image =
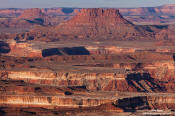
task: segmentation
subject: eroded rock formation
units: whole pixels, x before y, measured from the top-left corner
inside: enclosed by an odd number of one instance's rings
[[[41,9],[26,9],[23,14],[19,16],[17,20],[12,19],[9,23],[13,22],[15,28],[16,24],[22,24],[28,22],[26,25],[38,25],[37,27],[28,32],[15,34],[9,34],[2,33],[0,45],[0,115],[69,115],[82,113],[82,115],[88,114],[89,115],[116,115],[128,113],[139,115],[143,114],[143,111],[151,111],[155,109],[160,109],[169,113],[174,113],[175,105],[174,101],[175,83],[175,46],[164,46],[152,41],[153,39],[158,40],[171,40],[170,42],[174,40],[173,26],[137,26],[122,17],[117,9],[108,9],[96,8],[94,9],[83,9],[74,17],[68,21],[52,27],[47,25],[54,25],[47,22],[50,17],[47,13],[53,13],[56,11],[49,11]],[[75,14],[71,9],[64,9],[67,14]],[[136,40],[147,40],[151,39],[151,41],[117,41],[116,40]],[[16,23],[15,21],[20,21]]]
[[[66,36],[76,38],[90,38],[107,39],[111,39],[109,38],[122,40],[127,39],[140,39],[143,37],[151,37],[147,32],[140,28],[134,25],[130,22],[124,19],[120,14],[118,10],[114,9],[105,9],[97,8],[95,9],[83,9],[74,17],[70,20],[57,26],[57,27],[53,29],[62,35],[62,36]]]

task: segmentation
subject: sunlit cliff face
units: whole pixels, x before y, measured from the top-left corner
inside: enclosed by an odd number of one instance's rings
[[[175,105],[174,106],[175,86],[174,80],[175,76],[175,48],[173,45],[174,26],[160,25],[136,25],[121,15],[117,9],[104,8],[95,8],[83,9],[79,12],[80,9],[59,8],[43,9],[33,8],[35,9],[27,9],[20,11],[16,10],[16,16],[12,18],[6,23],[0,23],[5,26],[9,33],[0,33],[0,115],[50,115],[90,115],[94,116],[99,115],[133,115],[143,115],[144,112],[150,112],[159,109],[163,112],[174,113]],[[140,12],[134,9],[130,9],[130,14],[149,12],[149,16],[157,11],[153,8],[139,8]],[[12,33],[13,29],[8,25],[12,24],[16,32]],[[25,27],[29,30],[24,32]],[[24,31],[17,31],[21,29]]]

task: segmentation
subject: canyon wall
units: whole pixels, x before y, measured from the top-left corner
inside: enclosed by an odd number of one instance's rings
[[[171,5],[165,5],[156,7],[132,8],[119,8],[120,11],[123,16],[130,21],[136,24],[146,24],[144,25],[151,24],[171,24],[173,23],[175,19],[174,20],[175,12],[174,14],[175,5],[173,4],[169,4]],[[70,18],[73,16],[74,16],[82,9],[80,8],[42,8],[41,11],[45,14],[53,17],[54,16],[59,16],[60,22],[62,22],[66,19],[60,17]],[[17,9],[1,9],[0,12],[0,17],[12,17],[12,18],[20,16],[25,12],[25,9],[19,9],[15,8]],[[31,9],[26,9],[29,10]]]
[[[39,106],[48,107],[52,108],[57,106],[62,107],[72,108],[87,107],[92,107],[99,106],[99,105],[112,102],[114,100],[102,99],[91,99],[85,98],[79,99],[70,97],[48,96],[31,96],[19,95],[21,96],[15,95],[17,96],[9,95],[3,95],[5,96],[0,96],[0,104],[7,104],[14,105],[12,104],[19,105],[24,105],[25,107],[30,106]]]
[[[26,71],[18,72],[12,71],[7,71],[6,77],[7,79],[18,80],[23,80],[28,83],[32,83],[44,85],[65,86],[84,86],[89,90],[103,90],[107,91],[111,90],[126,91],[139,91],[160,92],[167,91],[172,92],[175,90],[173,89],[174,83],[174,76],[175,70],[174,65],[172,62],[168,62],[156,63],[156,62],[152,64],[123,64],[125,63],[119,64],[115,64],[115,68],[117,69],[121,69],[122,70],[115,73],[92,73],[84,72],[80,73],[72,72],[46,72]],[[1,75],[3,75],[3,72],[1,72]]]
[[[154,110],[152,113],[153,115],[153,112],[156,113],[164,113],[162,112],[166,113],[166,110],[174,109],[175,105],[174,107],[174,103],[175,101],[174,96],[157,96],[149,95],[147,96],[139,96],[127,98],[120,99],[116,100],[116,102],[114,103],[117,107],[125,109],[123,110],[126,111],[133,111],[146,109],[149,110],[151,109]],[[169,114],[171,114],[170,112]]]
[[[134,38],[134,39],[143,37],[151,37],[151,33],[147,32],[141,28],[137,27],[130,22],[124,19],[120,14],[118,10],[114,9],[102,9],[98,8],[100,9],[83,9],[75,16],[70,20],[57,26],[54,30],[55,31],[62,33],[62,36],[82,38],[104,38],[110,39],[108,38],[123,39],[130,38],[130,39]]]

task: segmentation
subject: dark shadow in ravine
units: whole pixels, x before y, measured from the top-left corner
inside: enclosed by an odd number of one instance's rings
[[[32,20],[25,19],[25,21],[29,22],[27,23],[35,24],[44,25],[44,19],[40,18],[36,18]]]
[[[56,55],[60,56],[61,55],[90,55],[89,51],[84,47],[72,47],[68,48],[70,47],[66,47],[64,48],[54,48],[46,49],[42,50],[42,56],[44,57]]]
[[[5,110],[3,109],[6,107],[0,107],[0,116],[5,116],[6,114]]]
[[[69,89],[74,90],[87,90],[86,86],[72,86],[68,87]]]
[[[175,53],[173,53],[173,59],[175,62]]]
[[[66,14],[70,14],[74,12],[74,9],[72,8],[62,8],[62,12]]]
[[[0,41],[0,54],[5,53],[9,53],[10,51],[10,49],[9,44],[2,41]]]
[[[135,90],[136,88],[138,92],[161,92],[166,91],[165,87],[160,86],[158,82],[156,82],[154,78],[151,77],[149,73],[141,73],[143,74],[139,73],[131,73],[133,74],[128,74],[126,79],[129,86],[131,86],[135,88]]]
[[[66,47],[67,48],[63,48],[63,52],[68,55],[90,55],[89,51],[84,47],[74,47],[70,48]]]
[[[135,112],[137,110],[151,109],[147,100],[147,97],[145,96],[137,96],[139,97],[135,97],[125,98],[117,100],[117,104],[116,102],[115,106],[121,108],[126,112]]]
[[[44,57],[56,55],[60,55],[59,56],[63,54],[60,52],[58,48],[49,48],[51,49],[46,49],[42,50],[42,56]]]

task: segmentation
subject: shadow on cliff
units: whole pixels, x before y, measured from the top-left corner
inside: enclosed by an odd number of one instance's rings
[[[69,48],[65,47],[67,48],[63,48],[63,52],[68,55],[90,55],[89,51],[84,47],[75,47]]]
[[[175,62],[175,52],[173,55],[173,59]]]
[[[61,55],[90,55],[89,51],[84,47],[74,47],[70,48],[67,47],[63,48],[54,48],[46,49],[42,50],[42,56],[44,57],[56,55],[60,56]]]
[[[42,50],[42,56],[44,57],[56,55],[62,55],[62,54],[59,50],[58,48],[53,48],[49,49],[46,49]]]
[[[0,54],[3,53],[9,53],[10,51],[10,49],[9,44],[2,41],[0,41]]]
[[[139,97],[134,97],[121,99],[117,100],[115,106],[121,108],[126,112],[135,112],[137,110],[152,109],[150,107],[146,96],[137,96]]]
[[[36,18],[32,20],[25,19],[25,21],[29,22],[27,23],[35,24],[44,25],[44,19],[40,18]]]
[[[74,12],[74,9],[72,8],[62,8],[62,12],[66,14],[69,14]]]
[[[142,73],[144,74],[138,73],[136,74],[134,73],[130,74],[128,74],[126,79],[129,86],[131,86],[137,90],[139,92],[161,92],[166,91],[165,87],[161,87],[158,82],[156,82],[154,78],[151,77],[149,73]]]
[[[5,110],[4,112],[4,107],[0,107],[0,116],[5,116],[6,114]]]

